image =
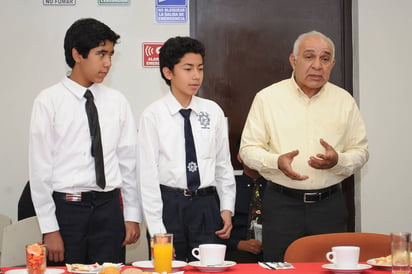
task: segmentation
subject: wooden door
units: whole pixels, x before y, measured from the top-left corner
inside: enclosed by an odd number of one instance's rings
[[[242,168],[235,158],[238,151],[238,143],[250,106],[255,95],[259,90],[273,83],[290,77],[292,71],[288,59],[289,55],[292,51],[293,43],[299,34],[313,30],[317,30],[324,33],[334,41],[336,49],[335,55],[337,62],[332,73],[330,81],[352,92],[352,65],[351,0],[312,0],[308,1],[300,0],[190,0],[190,34],[204,43],[206,47],[205,68],[205,76],[203,86],[199,92],[199,96],[214,100],[223,108],[229,122],[229,134],[233,167],[237,169]],[[348,207],[350,213],[349,226],[350,231],[354,231],[354,204],[353,175],[344,182],[344,190],[347,197]]]

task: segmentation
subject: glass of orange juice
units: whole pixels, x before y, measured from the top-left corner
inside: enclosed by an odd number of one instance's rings
[[[160,273],[166,272],[168,273],[172,273],[172,268],[173,246],[173,234],[165,233],[161,233],[157,234],[154,234],[153,239],[153,246],[154,268],[155,272]]]
[[[46,246],[40,243],[34,243],[36,244],[26,245],[26,262],[27,270],[28,274],[44,274],[44,273],[46,269]]]

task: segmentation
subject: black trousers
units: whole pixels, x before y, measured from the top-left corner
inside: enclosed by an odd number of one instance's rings
[[[114,190],[111,194],[99,195],[95,195],[91,191],[80,201],[66,201],[65,193],[54,193],[53,196],[56,206],[56,214],[64,244],[65,252],[64,256],[65,260],[63,263],[80,263],[87,264],[108,262],[119,263],[125,261],[125,249],[122,245],[125,235],[125,227],[123,213],[121,205],[119,190]]]
[[[315,203],[305,203],[301,200],[296,199],[277,192],[271,187],[271,183],[268,181],[263,202],[263,216],[262,231],[263,257],[265,261],[283,261],[284,254],[288,246],[295,240],[304,236],[328,233],[344,232],[347,231],[347,211],[345,199],[341,190],[322,200]]]
[[[210,243],[222,243],[222,240],[215,235],[215,232],[223,227],[220,211],[219,201],[217,193],[194,197],[186,197],[181,193],[162,190],[163,210],[163,221],[168,233],[173,233],[173,243],[176,255],[176,260],[187,261],[194,261],[199,260],[193,257],[191,252],[193,248],[197,247],[201,244]]]

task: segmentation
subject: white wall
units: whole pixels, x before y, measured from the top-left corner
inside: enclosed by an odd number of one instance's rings
[[[0,160],[0,212],[17,220],[17,204],[18,198],[28,177],[28,132],[32,103],[39,91],[61,80],[68,69],[64,59],[63,41],[66,30],[78,18],[93,17],[104,22],[121,35],[121,42],[115,48],[115,54],[112,68],[104,83],[122,91],[129,100],[135,115],[136,122],[144,107],[167,92],[167,86],[161,78],[158,68],[142,68],[142,42],[163,42],[170,37],[178,35],[189,35],[189,23],[177,24],[155,24],[155,0],[129,0],[130,4],[125,6],[99,6],[97,0],[77,0],[77,6],[43,6],[42,0],[1,0],[0,5],[0,33],[1,37],[0,50],[1,56],[0,77],[1,81],[0,104],[1,141]]]
[[[97,0],[77,1],[77,7],[44,7],[41,0],[2,0],[0,11],[1,56],[0,76],[1,82],[0,119],[1,123],[0,184],[0,211],[16,219],[17,200],[28,176],[27,159],[27,143],[29,122],[32,102],[39,91],[61,79],[66,71],[63,54],[63,39],[65,31],[74,20],[83,17],[95,17],[105,22],[122,36],[122,43],[117,45],[113,68],[105,83],[124,92],[133,107],[136,120],[145,106],[166,92],[167,88],[159,76],[158,69],[143,69],[141,65],[141,42],[161,42],[172,36],[189,34],[189,24],[154,24],[154,0],[130,0],[130,5],[121,7],[97,6]],[[359,202],[358,229],[363,231],[382,232],[401,230],[410,231],[412,227],[412,219],[409,215],[409,199],[412,192],[412,180],[409,175],[409,156],[412,152],[411,93],[408,78],[412,71],[410,50],[412,18],[412,0],[354,0],[354,79],[355,95],[358,100],[368,129],[370,144],[370,161],[356,177],[359,184],[357,193]],[[399,218],[405,212],[407,217]]]
[[[411,32],[412,20],[410,13],[412,9],[412,0],[357,0],[354,4],[358,10],[358,16],[355,20],[358,37],[354,37],[358,60],[358,80],[360,107],[368,129],[370,152],[370,161],[362,171],[361,178],[361,230],[366,231],[376,231],[383,232],[412,230],[412,217],[409,211],[412,191],[411,164],[412,144],[412,95],[410,81],[412,70],[411,66],[412,62],[411,51],[412,36]]]

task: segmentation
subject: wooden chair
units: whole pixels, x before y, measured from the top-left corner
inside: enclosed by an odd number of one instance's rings
[[[330,251],[333,246],[338,246],[347,245],[360,247],[360,255],[359,262],[365,262],[369,259],[379,257],[386,256],[391,254],[391,247],[390,245],[391,239],[390,235],[374,233],[356,232],[349,232],[347,233],[339,233],[323,234],[303,237],[292,242],[287,249],[285,253],[284,260],[287,262],[327,262],[326,253]]]

